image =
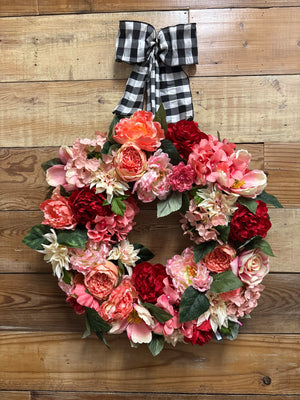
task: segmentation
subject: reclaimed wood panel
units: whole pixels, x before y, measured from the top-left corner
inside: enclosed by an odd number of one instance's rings
[[[98,392],[94,393],[88,392],[40,392],[33,392],[31,400],[103,400],[155,400],[266,400],[265,395],[223,395],[211,395],[207,394],[203,395],[199,394],[161,394],[139,393],[132,393],[128,394],[124,393],[106,393]],[[299,396],[290,396],[288,397],[279,395],[269,395],[267,400],[299,400]]]
[[[118,32],[119,20],[128,19],[139,20],[153,24],[158,30],[165,25],[167,20],[170,25],[188,22],[188,11],[154,12],[128,13],[112,13],[81,15],[67,15],[32,17],[17,18],[11,17],[1,19],[1,47],[2,57],[0,67],[0,82],[11,81],[42,81],[65,80],[110,79],[127,78],[132,67],[128,65],[115,63],[115,44]]]
[[[0,193],[0,209],[5,210],[35,210],[39,209],[40,204],[46,197],[48,188],[44,172],[41,167],[41,163],[58,156],[58,147],[52,148],[6,148],[0,149],[0,179],[2,190]],[[236,146],[239,148],[246,148],[252,155],[252,160],[250,166],[253,169],[263,169],[263,144],[244,144]]]
[[[298,394],[300,389],[299,372],[299,335],[241,335],[236,341],[223,344],[213,342],[203,347],[180,344],[173,349],[169,344],[162,354],[155,358],[151,355],[146,346],[135,349],[130,348],[130,344],[126,337],[114,337],[111,341],[111,350],[108,349],[94,337],[84,340],[80,339],[77,334],[52,333],[44,332],[36,333],[6,332],[0,334],[2,354],[0,361],[0,384],[2,389],[25,390],[51,390],[82,391],[92,389],[98,391],[152,392],[187,393],[268,394]]]
[[[1,325],[0,330],[19,331],[45,331],[78,332],[82,334],[85,330],[85,321],[84,316],[78,316],[65,300],[66,296],[58,286],[56,278],[49,274],[3,274],[0,280],[0,317]],[[240,330],[240,334],[253,333],[260,334],[291,333],[300,333],[300,274],[269,274],[264,280],[265,289],[260,298],[257,307],[251,314],[251,319],[243,321],[243,325]]]
[[[290,207],[299,207],[300,199],[300,173],[297,171],[285,171],[271,170],[265,169],[268,174],[268,192],[276,196],[280,202],[282,201],[285,206]]]
[[[0,137],[0,147],[23,146],[48,146],[60,144],[71,144],[74,139],[83,135],[92,135],[95,130],[106,131],[112,119],[112,111],[122,96],[126,81],[110,80],[76,82],[2,83],[0,87],[0,130],[6,133]],[[235,142],[270,142],[279,141],[292,142],[299,141],[299,133],[300,117],[298,112],[300,92],[300,75],[284,75],[280,76],[265,76],[201,78],[191,78],[191,84],[196,120],[203,131],[213,135],[219,130],[222,137]]]
[[[264,160],[265,168],[270,171],[272,170],[277,171],[289,171],[300,172],[300,143],[295,143],[291,146],[287,143],[264,143]],[[300,136],[298,132],[299,138]]]
[[[1,19],[2,31],[2,62],[0,66],[0,82],[21,81],[83,80],[90,79],[124,79],[128,77],[131,67],[114,62],[114,50],[119,19],[133,19],[152,23],[158,29],[164,26],[188,22],[188,11],[175,11],[161,12],[128,13],[110,13],[83,15],[65,15],[17,18],[5,18]],[[300,8],[290,8],[195,10],[190,10],[190,20],[197,23],[199,62],[198,66],[189,69],[190,75],[201,76],[280,74],[299,74],[299,44],[298,29],[300,21]]]
[[[40,211],[30,212],[9,212],[0,212],[0,272],[20,273],[27,272],[34,272],[49,273],[51,266],[45,263],[41,254],[30,249],[21,242],[23,238],[33,225],[41,223],[42,215]],[[192,244],[187,237],[182,235],[182,231],[178,222],[179,217],[175,214],[156,220],[156,210],[145,209],[136,216],[136,224],[128,239],[133,243],[137,242],[143,244],[151,250],[156,256],[152,261],[163,263],[175,254],[180,254],[184,248]],[[300,209],[270,209],[269,212],[273,227],[268,233],[268,240],[272,247],[276,257],[270,259],[272,272],[300,272],[300,246]]]
[[[256,74],[299,73],[299,38],[300,8],[269,8],[267,9],[240,9],[210,10],[190,10],[190,22],[196,22],[198,39],[199,63],[196,68],[195,75],[237,75]]]
[[[11,391],[0,391],[0,400],[32,400],[30,392],[26,392],[22,391],[23,392]]]

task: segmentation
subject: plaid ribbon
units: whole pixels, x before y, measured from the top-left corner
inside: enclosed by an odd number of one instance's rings
[[[172,26],[164,28],[157,34],[153,26],[147,23],[132,21],[119,21],[119,31],[116,46],[116,61],[135,64],[131,74],[127,82],[124,94],[118,105],[113,112],[118,115],[125,116],[132,115],[135,111],[143,109],[144,93],[147,93],[146,109],[155,114],[162,102],[166,111],[168,123],[180,120],[193,118],[193,110],[192,97],[188,77],[181,67],[183,65],[190,65],[198,63],[198,55],[196,29],[195,23]]]

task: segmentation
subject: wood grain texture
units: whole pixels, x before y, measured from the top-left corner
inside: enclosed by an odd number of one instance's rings
[[[38,0],[12,0],[14,1],[6,0],[0,0],[0,16],[16,16],[33,15],[37,15],[38,13]]]
[[[26,392],[22,391],[19,392],[15,391],[0,391],[0,400],[32,400],[30,392]]]
[[[264,160],[265,168],[270,171],[289,171],[300,172],[300,143],[295,143],[291,146],[286,143],[264,143]]]
[[[79,336],[84,332],[85,328],[84,316],[78,316],[66,301],[66,296],[57,285],[57,279],[49,274],[45,275],[33,274],[6,274],[1,276],[0,285],[0,319],[1,323],[0,330],[19,331],[43,331],[54,332],[58,330],[62,332],[79,332]],[[300,274],[273,274],[267,276],[263,281],[265,289],[258,302],[258,306],[251,314],[252,318],[244,321],[240,330],[240,334],[253,333],[260,334],[291,333],[300,333]]]
[[[133,400],[131,399],[138,400],[299,400],[299,396],[286,396],[268,395],[268,399],[263,395],[223,395],[212,395],[204,394],[206,395],[192,394],[161,394],[139,393],[107,393],[95,392],[97,393],[85,392],[81,393],[77,392],[33,392],[31,400]]]
[[[188,346],[180,343],[175,349],[169,344],[160,356],[153,358],[145,345],[135,350],[131,348],[126,337],[115,337],[110,340],[112,350],[108,349],[94,337],[84,340],[80,339],[76,333],[72,334],[40,332],[41,333],[6,332],[0,334],[2,354],[0,361],[0,385],[1,389],[36,390],[51,390],[82,391],[86,390],[105,391],[149,392],[189,393],[266,394],[299,394],[299,388],[299,335],[241,335],[236,341],[223,344],[212,342],[204,347]],[[271,384],[266,385],[264,381]]]
[[[110,13],[83,15],[67,15],[15,18],[3,18],[1,22],[2,28],[2,62],[0,66],[0,82],[21,81],[81,80],[92,79],[126,79],[131,69],[129,65],[114,62],[114,51],[118,28],[118,20],[123,19],[133,19],[152,23],[158,30],[163,26],[188,22],[188,11],[157,12],[127,13]],[[246,9],[190,10],[190,20],[197,23],[199,59],[198,66],[189,69],[190,75],[197,76],[244,75],[259,74],[299,74],[299,47],[298,28],[300,20],[300,8]]]
[[[20,273],[25,272],[37,272],[46,273],[51,270],[51,266],[45,263],[41,254],[30,249],[21,242],[23,238],[33,225],[41,223],[42,219],[42,212],[27,212],[0,212],[0,232],[1,236],[0,247],[0,272]],[[190,241],[183,235],[178,221],[180,217],[175,214],[157,220],[155,210],[143,209],[141,213],[136,216],[136,225],[128,238],[133,243],[137,242],[146,245],[156,256],[152,261],[164,263],[175,254],[180,254],[185,247],[191,245]],[[269,213],[273,227],[268,233],[267,240],[271,245],[276,256],[270,260],[272,272],[300,272],[300,266],[299,262],[300,256],[300,209],[270,209]]]
[[[125,81],[110,80],[76,82],[72,81],[28,83],[4,83],[0,85],[0,130],[4,132],[0,137],[0,147],[23,146],[51,146],[59,144],[71,144],[76,137],[91,136],[95,130],[106,131],[112,119],[112,111],[119,101],[125,88]],[[213,135],[219,130],[222,137],[235,142],[295,142],[299,141],[298,129],[300,124],[300,117],[298,112],[299,98],[300,75],[290,76],[265,76],[202,78],[190,78],[196,120],[203,131]]]
[[[300,8],[271,8],[269,9],[237,9],[213,10],[190,10],[190,22],[196,22],[198,39],[199,59],[195,75],[233,75],[285,73],[299,73],[299,46],[298,29],[300,21]]]
[[[170,25],[188,22],[188,13],[184,11],[173,11],[171,12],[112,13],[81,15],[66,15],[18,18],[2,18],[1,23],[1,34],[2,40],[1,45],[2,61],[0,65],[0,81],[41,81],[64,80],[111,79],[127,78],[132,68],[128,64],[115,63],[115,43],[118,32],[119,20],[128,19],[139,20],[153,24],[158,30],[165,25],[167,20]]]

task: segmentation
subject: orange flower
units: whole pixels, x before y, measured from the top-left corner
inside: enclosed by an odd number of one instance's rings
[[[107,298],[117,284],[118,280],[118,267],[110,261],[106,261],[102,264],[99,264],[90,270],[86,275],[84,279],[84,283],[88,290],[93,296],[99,300],[103,300]]]
[[[218,246],[211,252],[204,257],[204,261],[208,270],[212,272],[220,273],[232,268],[231,267],[230,264],[233,260],[235,256],[235,251],[231,246],[227,245],[220,245],[222,246]]]
[[[114,158],[114,165],[117,173],[121,179],[127,182],[138,180],[144,173],[146,169],[147,164],[147,160],[146,155],[140,148],[133,143],[125,144],[119,149]]]
[[[112,138],[118,143],[123,144],[127,142],[131,142],[136,144],[139,148],[144,150],[153,152],[160,146],[160,142],[164,137],[164,131],[161,127],[160,123],[153,121],[154,117],[151,112],[141,111],[137,111],[129,118],[125,118],[121,119],[119,123],[115,127],[115,136]]]

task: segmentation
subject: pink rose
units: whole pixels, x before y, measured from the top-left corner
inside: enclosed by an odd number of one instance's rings
[[[123,320],[128,317],[133,309],[133,303],[137,298],[137,293],[129,277],[124,277],[120,284],[115,288],[112,291],[108,299],[102,303],[99,313],[102,318],[106,321],[111,322],[117,320]]]
[[[230,264],[233,260],[235,256],[235,251],[231,246],[227,245],[221,245],[223,246],[218,246],[212,251],[204,257],[204,261],[206,266],[209,271],[219,273],[223,272],[229,269],[231,269],[231,265]]]
[[[59,229],[74,229],[76,225],[75,217],[67,199],[59,194],[53,193],[52,198],[48,199],[41,203],[40,208],[44,215],[45,220],[41,224],[49,225],[54,228]]]
[[[251,286],[258,285],[262,281],[264,277],[269,271],[269,260],[268,256],[263,253],[260,249],[254,249],[245,251],[235,258],[231,264],[232,270],[242,281]]]
[[[172,187],[172,190],[182,192],[190,190],[195,180],[195,176],[196,176],[195,172],[191,166],[190,165],[186,165],[182,162],[179,163],[179,164],[173,167],[172,173],[169,178],[169,183]]]
[[[91,269],[86,275],[84,279],[85,285],[90,293],[96,298],[100,300],[106,299],[113,289],[117,284],[118,280],[118,267],[110,261],[105,261],[105,264],[100,264]]]
[[[133,143],[125,143],[117,152],[114,158],[114,165],[117,173],[121,179],[127,182],[135,181],[141,177],[146,170],[147,162],[146,154],[137,146]]]

